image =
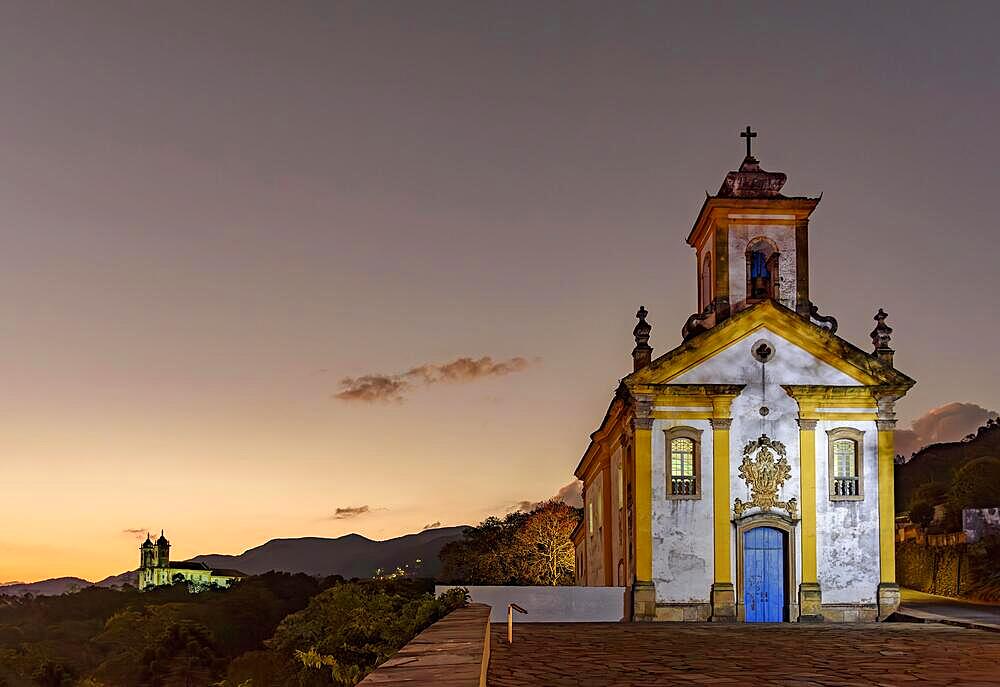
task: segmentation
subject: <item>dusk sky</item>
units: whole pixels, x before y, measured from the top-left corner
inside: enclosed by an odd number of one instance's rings
[[[275,537],[335,536],[354,531],[378,539],[415,531],[430,523],[465,524],[556,493],[566,485],[620,378],[630,371],[635,310],[647,306],[656,356],[679,344],[682,323],[696,308],[695,260],[684,240],[704,198],[744,157],[739,131],[752,124],[762,168],[788,173],[787,194],[824,196],[811,222],[811,299],[840,322],[840,334],[867,351],[877,307],[888,310],[897,367],[919,381],[899,407],[901,427],[952,401],[1000,409],[997,345],[1000,323],[996,204],[1000,158],[1000,4],[783,3],[37,2],[5,2],[0,10],[0,304],[0,582],[72,575],[96,579],[137,567],[139,538],[165,527],[178,559],[209,552],[237,553]],[[390,400],[370,399],[365,382],[389,387]]]

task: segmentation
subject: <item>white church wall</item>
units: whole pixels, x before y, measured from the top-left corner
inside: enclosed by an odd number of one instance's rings
[[[787,446],[791,475],[779,492],[780,500],[786,500],[793,497],[801,501],[800,480],[798,410],[797,403],[781,388],[781,384],[807,384],[859,386],[855,380],[763,326],[740,341],[671,380],[671,384],[746,384],[745,390],[732,402],[731,413],[733,419],[730,432],[730,481],[731,501],[738,497],[745,501],[750,499],[749,489],[738,473],[744,446],[759,437],[762,431]],[[775,350],[772,359],[766,366],[766,376],[763,399],[761,391],[761,365],[752,356],[751,349],[763,339]],[[712,516],[709,510],[701,530],[711,539]],[[736,542],[734,537],[731,559],[733,580],[736,580]],[[796,528],[795,552],[801,552],[801,530]],[[770,410],[763,423],[759,410],[763,402]],[[794,564],[797,579],[801,579],[801,560],[797,558]],[[712,572],[709,567],[707,580],[710,584]],[[866,490],[869,470],[866,464]],[[824,455],[817,452],[817,461]]]
[[[795,309],[796,285],[795,235],[794,228],[786,225],[735,225],[730,225],[729,240],[730,302],[736,304],[746,299],[746,252],[751,240],[760,237],[766,238],[775,243],[779,252],[778,266],[779,284],[779,302],[790,309]]]
[[[879,547],[877,427],[875,421],[819,421],[816,430],[817,502],[817,552],[818,576],[824,604],[844,604],[875,603],[880,574]],[[862,461],[863,501],[831,501],[829,492],[828,431],[839,428],[851,428],[863,432]]]
[[[708,420],[654,420],[652,434],[652,501],[653,576],[657,603],[692,603],[709,601],[714,567],[714,550],[712,520],[714,490],[712,486],[712,430]],[[700,469],[701,499],[667,499],[666,468],[667,452],[665,430],[673,427],[690,427],[701,432]]]

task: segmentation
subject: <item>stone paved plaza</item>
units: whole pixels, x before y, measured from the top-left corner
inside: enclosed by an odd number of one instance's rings
[[[529,685],[595,687],[633,687],[655,685],[831,686],[952,685],[969,687],[1000,684],[1000,633],[930,624],[886,623],[875,625],[789,625],[625,624],[523,624],[515,627],[515,644],[506,644],[506,626],[494,625],[488,684],[492,687],[509,687]]]

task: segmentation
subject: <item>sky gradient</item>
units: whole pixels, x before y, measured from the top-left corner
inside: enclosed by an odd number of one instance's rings
[[[900,3],[797,4],[260,2],[82,3],[6,2],[0,10],[0,239],[0,380],[0,581],[74,575],[95,579],[136,567],[139,533],[166,528],[178,559],[209,552],[237,553],[275,537],[359,533],[382,539],[436,523],[463,524],[554,493],[568,481],[621,376],[630,371],[634,313],[640,303],[649,308],[655,356],[680,343],[680,327],[696,306],[695,262],[684,239],[704,198],[743,157],[742,127],[759,130],[754,149],[764,169],[788,173],[788,195],[825,194],[811,222],[811,295],[822,311],[840,319],[840,334],[866,350],[877,307],[889,311],[897,366],[919,382],[898,408],[904,427],[933,408],[955,401],[1000,408],[995,342],[1000,338],[995,202],[1000,154],[1000,53],[995,47],[996,5]],[[409,382],[401,401],[342,399],[343,380],[375,375]],[[517,369],[450,379],[441,369],[458,359],[483,360]],[[433,383],[407,373],[432,369]]]

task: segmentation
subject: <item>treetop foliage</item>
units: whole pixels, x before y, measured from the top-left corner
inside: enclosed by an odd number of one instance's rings
[[[582,510],[553,500],[538,505],[530,512],[514,511],[501,518],[493,516],[486,519],[477,526],[466,528],[462,538],[443,547],[440,556],[443,565],[442,578],[450,583],[476,585],[569,585],[575,583],[575,551],[570,536],[582,517]]]

